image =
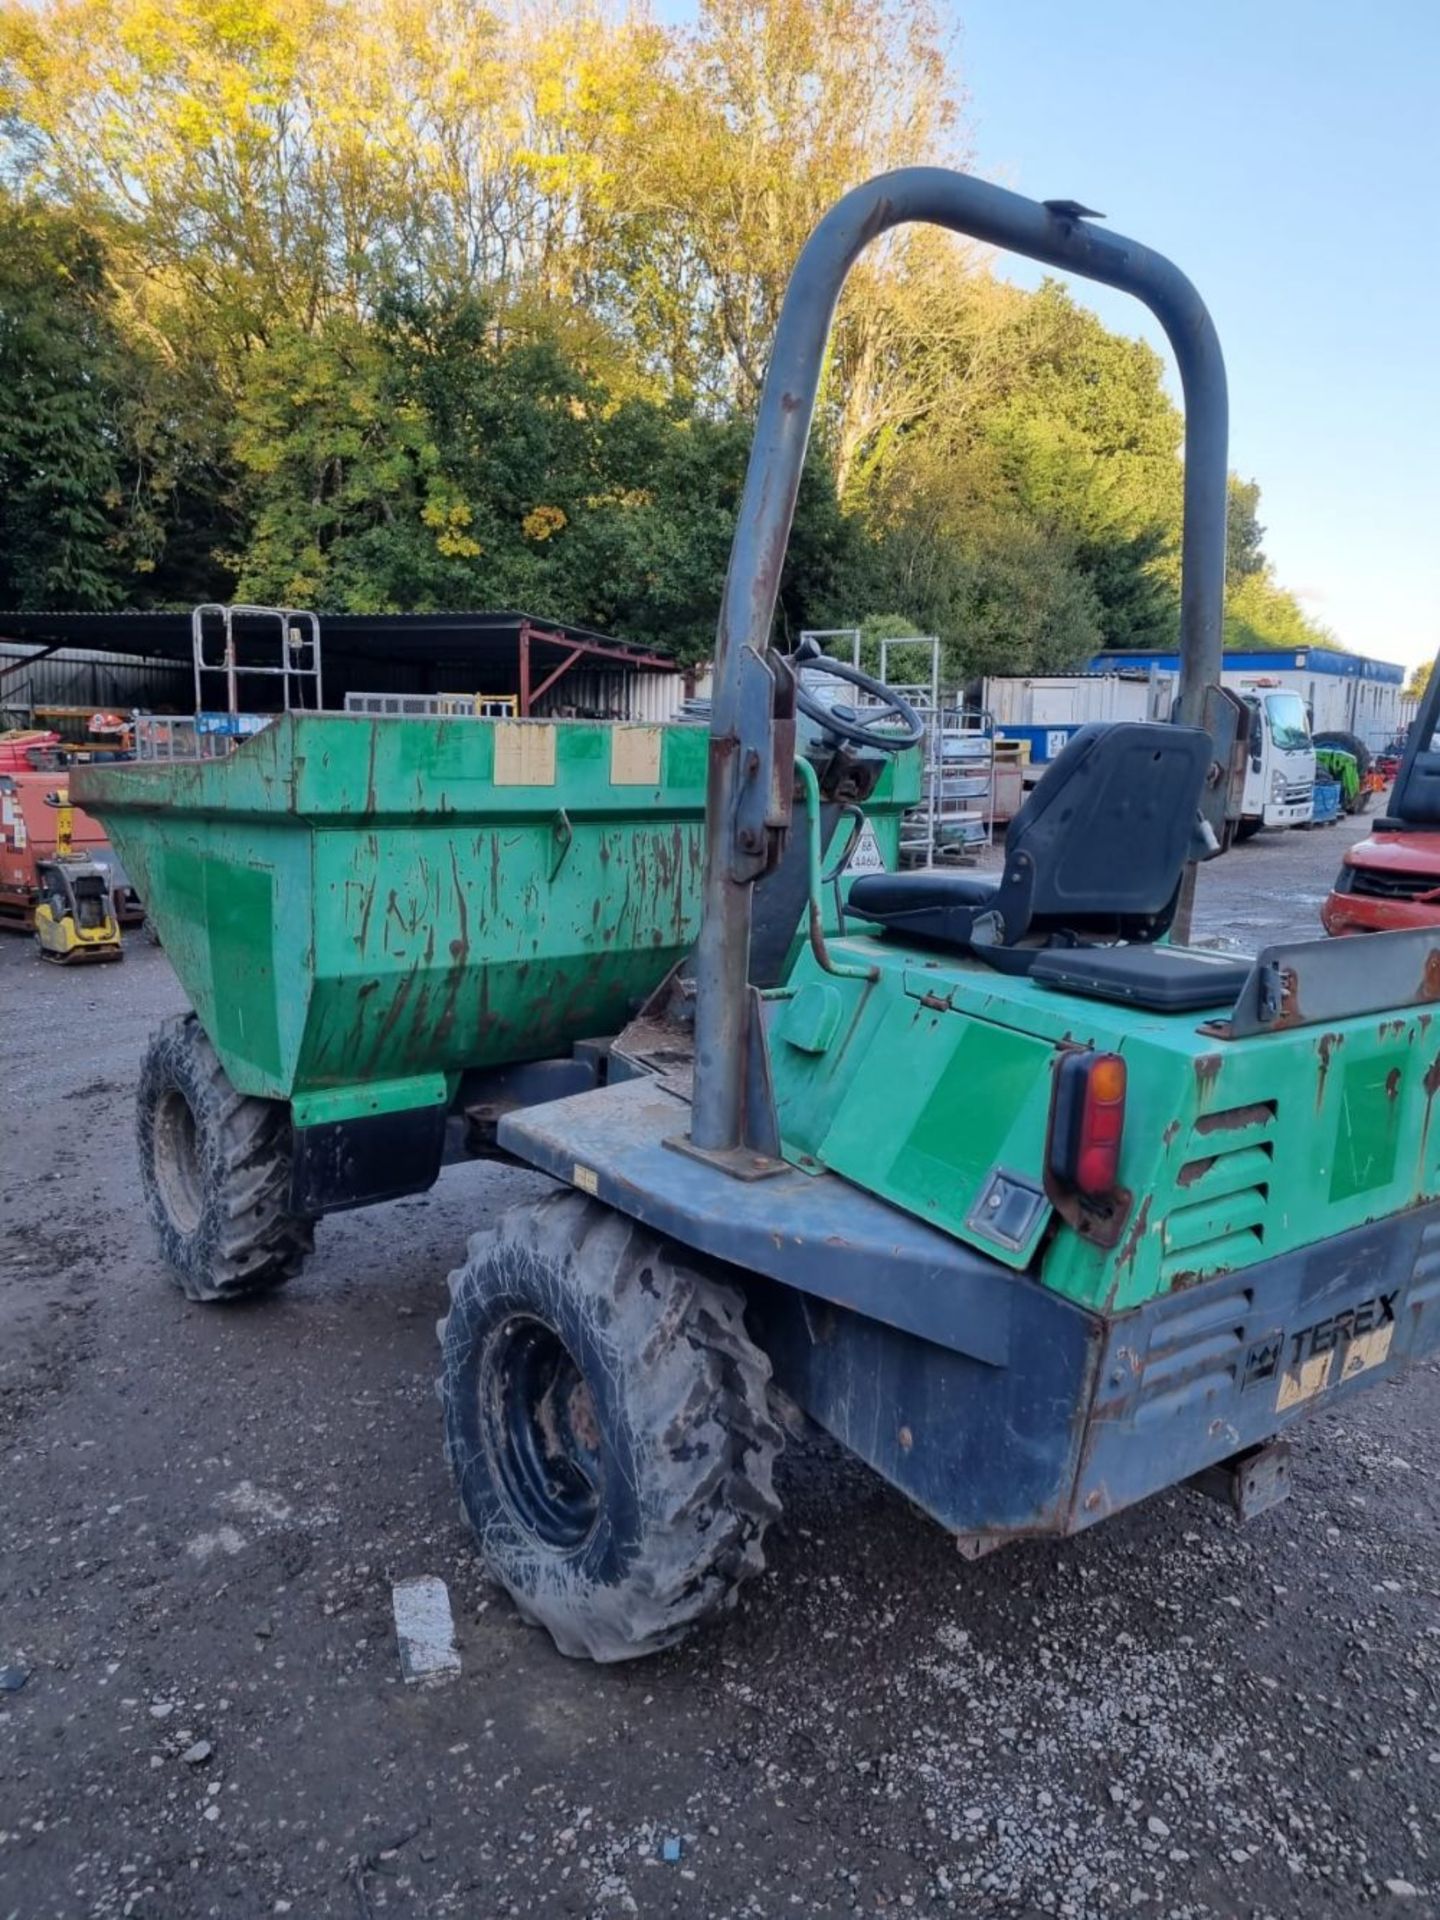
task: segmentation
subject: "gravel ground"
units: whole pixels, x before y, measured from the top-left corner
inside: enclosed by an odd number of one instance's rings
[[[0,1028],[8,1100],[0,1210],[0,1661],[29,1678],[0,1699],[0,1920],[79,1916],[678,1915],[711,1917],[852,1914],[1286,1916],[1440,1913],[1439,1412],[1432,1365],[1312,1423],[1299,1446],[1291,1501],[1246,1529],[1189,1491],[1158,1498],[1069,1544],[1019,1546],[967,1567],[937,1529],[823,1442],[792,1442],[781,1471],[788,1518],[736,1616],[649,1664],[600,1671],[568,1663],[517,1619],[474,1560],[441,1461],[432,1379],[445,1276],[471,1229],[539,1183],[513,1170],[454,1168],[428,1197],[325,1222],[307,1273],[272,1301],[219,1311],[187,1306],[158,1271],[140,1211],[131,1140],[131,1094],[145,1034],[182,999],[163,953],[132,940],[124,967],[61,974],[15,937],[0,941]],[[1202,874],[1197,931],[1207,937],[1309,932],[1350,827],[1252,841]],[[430,1692],[401,1685],[390,1614],[391,1582],[425,1572],[449,1582],[464,1665],[459,1680]]]

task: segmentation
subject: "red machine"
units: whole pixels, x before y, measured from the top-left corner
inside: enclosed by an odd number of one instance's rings
[[[1369,836],[1346,851],[1338,877],[1320,912],[1326,933],[1337,935],[1440,925],[1440,676],[1433,676],[1397,767],[1387,813],[1377,819]],[[1390,755],[1376,763],[1381,771]]]
[[[39,729],[20,729],[0,734],[0,774],[33,771],[34,763],[31,755],[38,750],[59,750],[62,739],[57,732]]]
[[[0,771],[0,926],[28,932],[34,930],[34,910],[40,896],[36,864],[54,856],[56,849],[56,809],[46,806],[45,795],[56,788],[55,771]],[[76,807],[73,811],[72,840],[74,848],[108,869],[114,914],[122,925],[138,925],[144,920],[144,908],[98,822]]]
[[[1413,830],[1390,818],[1377,822],[1373,832],[1346,852],[1335,885],[1321,909],[1321,919],[1327,933],[1335,935],[1440,925],[1440,832],[1434,828]]]

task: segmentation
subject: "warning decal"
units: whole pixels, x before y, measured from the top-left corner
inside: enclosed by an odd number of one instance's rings
[[[845,872],[850,875],[883,872],[887,870],[873,827],[868,820],[863,825],[845,864]]]

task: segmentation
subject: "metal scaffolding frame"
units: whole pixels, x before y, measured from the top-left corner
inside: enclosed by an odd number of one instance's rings
[[[225,677],[225,713],[239,715],[239,680],[257,677],[282,679],[282,710],[321,708],[323,701],[319,616],[310,611],[253,605],[206,603],[192,609],[191,625],[196,715],[208,711],[204,691],[205,675]],[[242,637],[255,647],[262,644],[254,628],[266,635],[273,622],[278,631],[273,663],[241,656]],[[206,657],[207,637],[212,637],[218,621],[220,648],[219,658]],[[305,699],[306,683],[313,681],[313,699]],[[241,634],[247,624],[252,632]]]

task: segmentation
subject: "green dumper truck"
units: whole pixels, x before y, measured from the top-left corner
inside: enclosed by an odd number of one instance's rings
[[[1186,945],[1188,875],[1229,840],[1243,782],[1243,731],[1220,683],[1228,407],[1220,347],[1198,293],[1165,258],[1092,222],[1078,202],[1036,203],[956,173],[912,168],[856,188],[821,221],[798,262],[777,327],[720,615],[710,735],[663,733],[654,783],[626,789],[619,733],[556,733],[554,777],[498,781],[499,733],[381,735],[292,720],[166,797],[137,769],[87,775],[82,800],[106,822],[160,922],[201,1017],[158,1041],[140,1086],[141,1149],[153,1216],[182,1283],[218,1294],[297,1257],[313,1213],[425,1171],[454,1125],[553,1179],[555,1191],[473,1238],[440,1332],[445,1448],[488,1567],[564,1652],[610,1661],[649,1652],[734,1603],[776,1517],[777,1399],[800,1409],[979,1554],[1018,1538],[1075,1533],[1159,1489],[1193,1480],[1250,1515],[1285,1492],[1287,1433],[1440,1344],[1440,933],[1283,943],[1240,959]],[[1085,728],[1065,747],[1010,826],[1000,871],[874,871],[830,885],[864,808],[894,868],[893,812],[913,777],[914,714],[858,671],[856,704],[822,706],[770,641],[782,562],[836,300],[858,254],[885,230],[920,219],[1135,293],[1162,322],[1178,363],[1187,410],[1180,680],[1176,723]],[[191,1260],[183,1226],[220,1191],[209,1269]],[[548,748],[519,742],[507,767],[549,770]]]

